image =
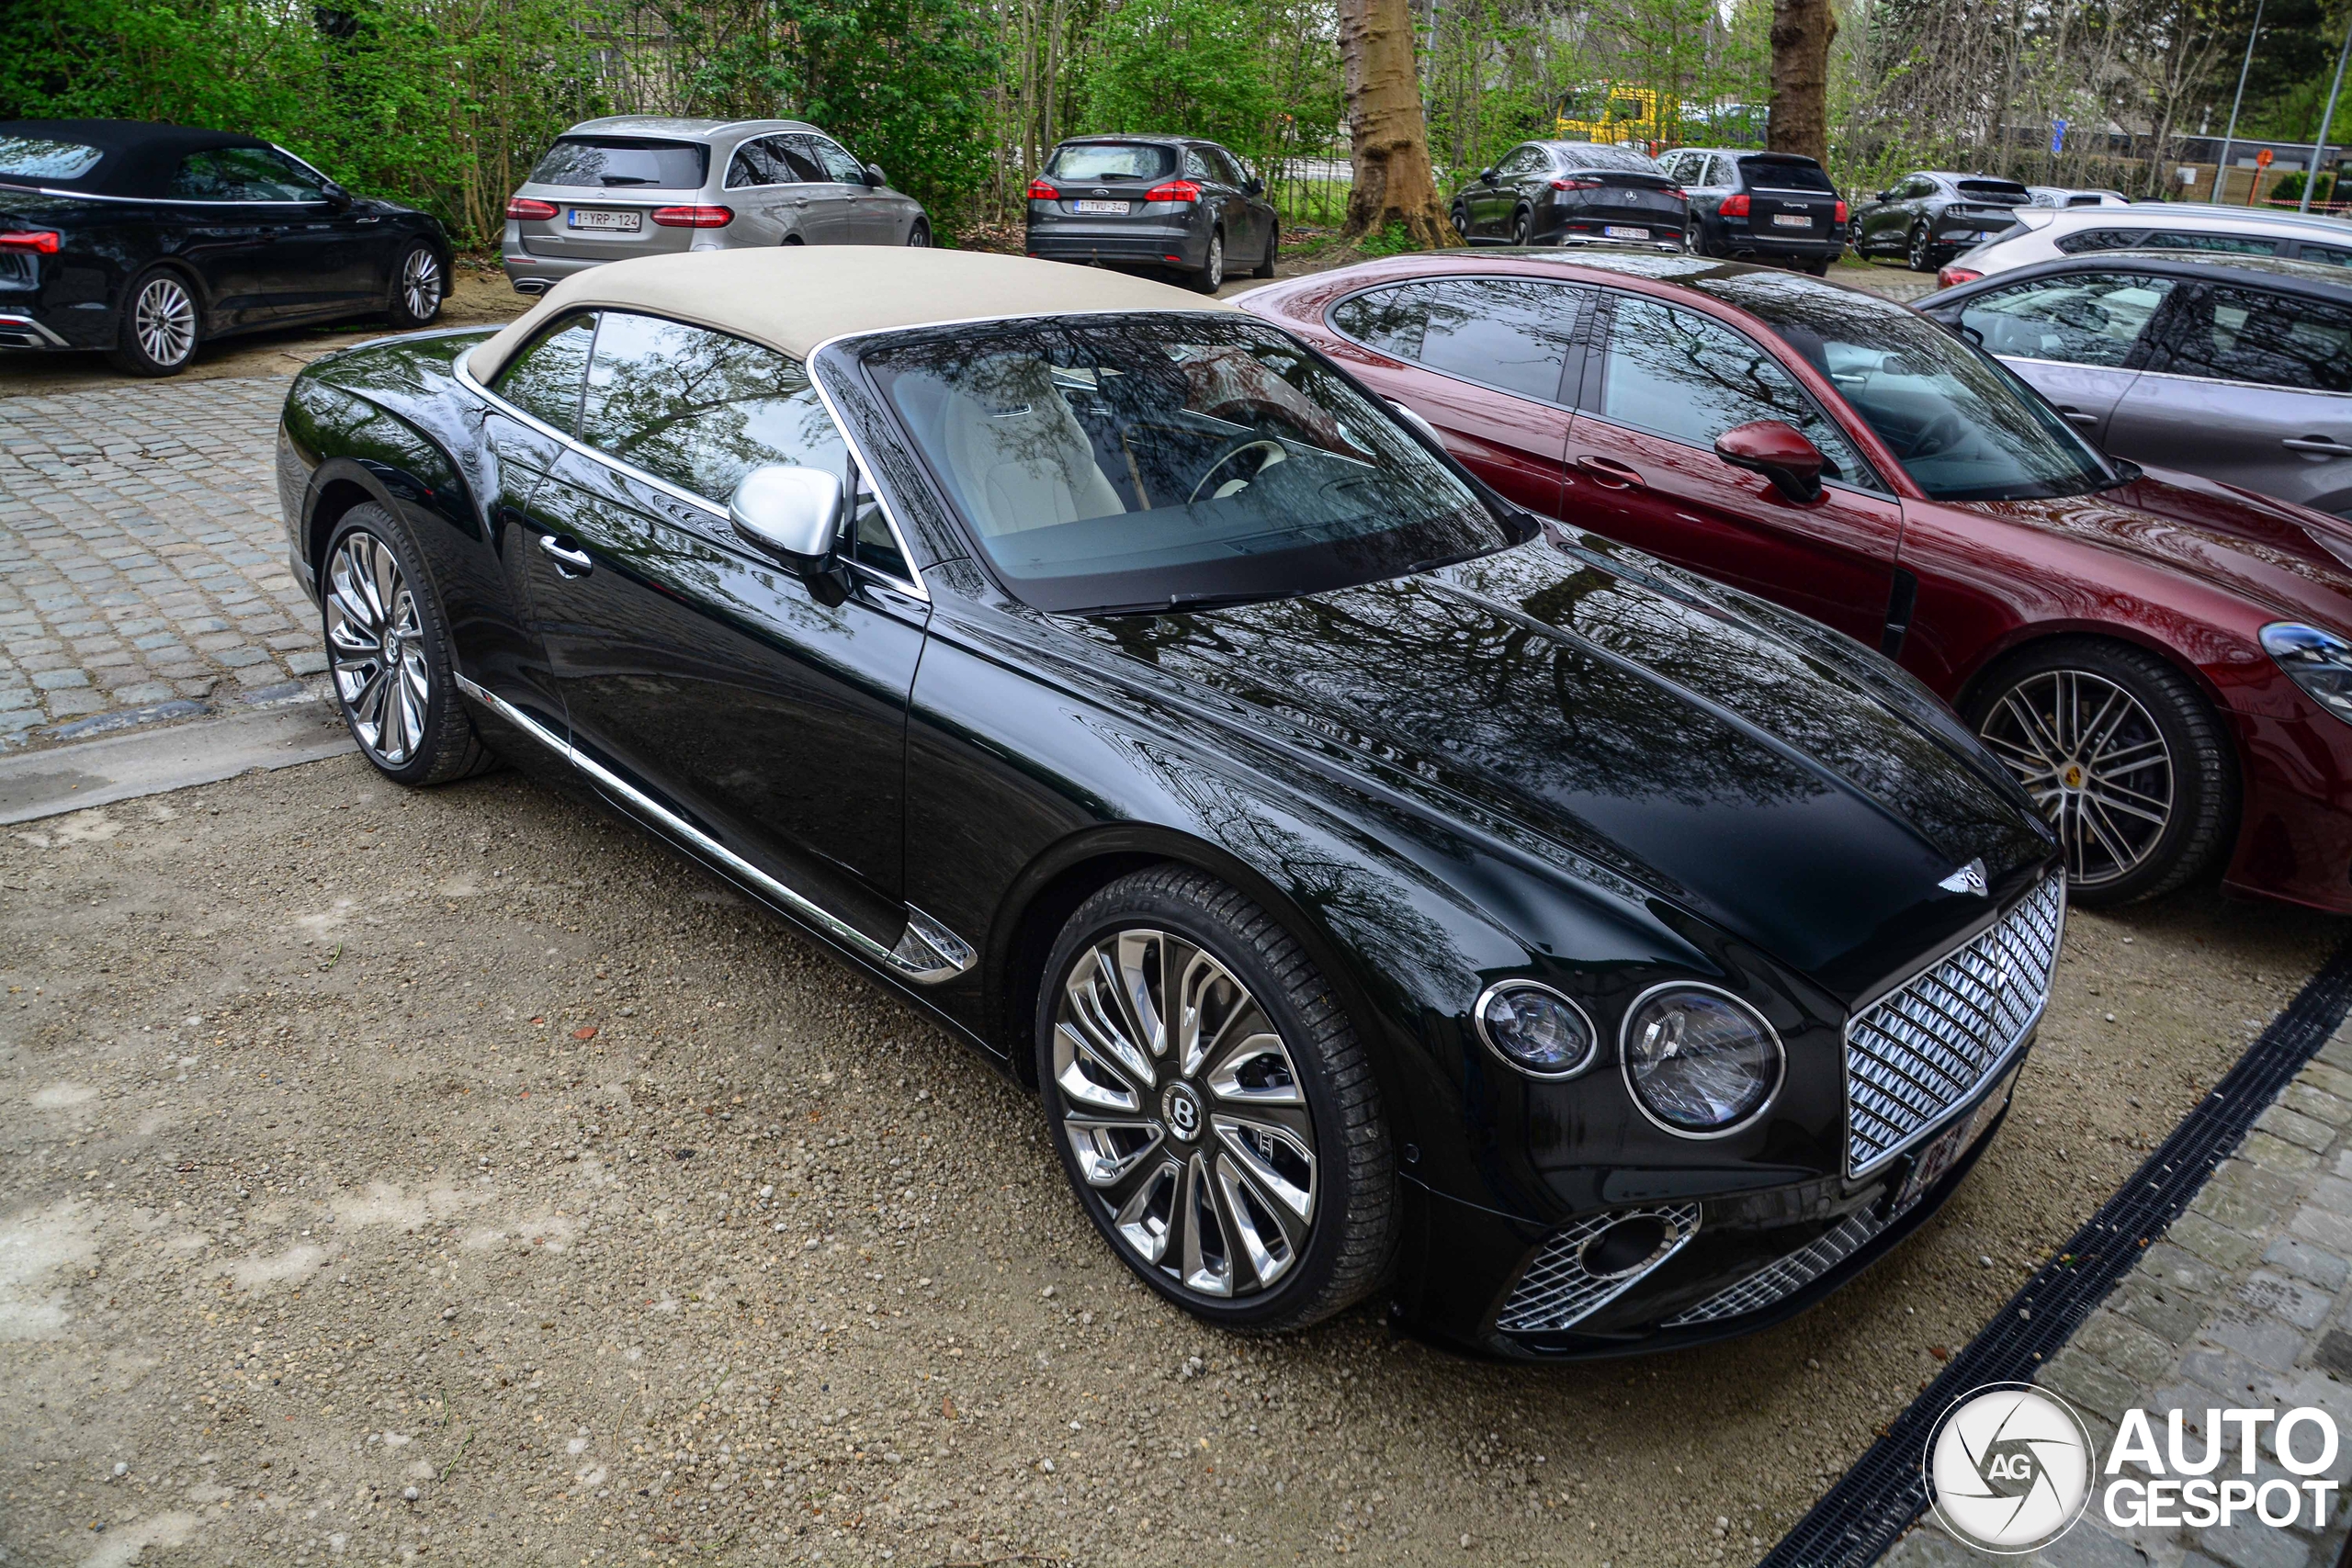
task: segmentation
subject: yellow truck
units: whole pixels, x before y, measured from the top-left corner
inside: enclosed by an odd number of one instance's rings
[[[1657,90],[1634,85],[1606,82],[1564,93],[1555,105],[1555,138],[1560,141],[1655,145],[1671,141],[1679,115],[1675,106],[1662,103]]]

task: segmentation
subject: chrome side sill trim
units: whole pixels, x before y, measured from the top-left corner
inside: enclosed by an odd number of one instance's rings
[[[46,346],[57,348],[68,347],[64,339],[30,315],[10,314],[0,315],[0,333],[26,333],[39,337]]]
[[[909,906],[906,929],[894,948],[884,946],[711,838],[553,733],[522,711],[461,673],[454,676],[460,690],[568,761],[576,769],[650,818],[763,892],[820,931],[900,978],[922,985],[935,985],[967,972],[977,959],[973,948],[937,921]]]

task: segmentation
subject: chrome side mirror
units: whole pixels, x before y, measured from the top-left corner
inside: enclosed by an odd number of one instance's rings
[[[837,604],[846,596],[847,581],[835,556],[843,508],[841,477],[818,468],[773,463],[752,468],[739,484],[729,507],[729,519],[737,534],[763,551],[781,558],[823,604]]]

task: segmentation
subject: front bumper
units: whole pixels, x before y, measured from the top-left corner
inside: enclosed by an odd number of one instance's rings
[[[1939,1130],[1972,1128],[1971,1140],[1939,1176],[1905,1196],[1933,1138],[1860,1181],[1833,1177],[1729,1193],[1707,1190],[1707,1172],[1643,1172],[1624,1184],[1642,1197],[1551,1231],[1407,1183],[1408,1235],[1422,1255],[1415,1294],[1395,1304],[1399,1326],[1464,1350],[1524,1361],[1591,1359],[1682,1348],[1754,1332],[1798,1314],[1855,1278],[1921,1225],[1951,1196],[1996,1135],[2032,1038],[2030,1033],[1995,1080],[1939,1123]],[[1524,1311],[1528,1280],[1560,1279],[1558,1242],[1601,1220],[1679,1209],[1695,1221],[1688,1239],[1566,1329],[1501,1325]],[[1494,1261],[1499,1256],[1519,1259],[1498,1284]]]

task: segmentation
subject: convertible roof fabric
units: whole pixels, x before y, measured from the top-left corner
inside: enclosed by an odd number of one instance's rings
[[[266,148],[270,142],[246,134],[139,121],[92,119],[0,120],[0,135],[91,147],[104,155],[85,173],[74,178],[0,176],[6,184],[44,187],[77,193],[141,197],[164,197],[182,159],[190,152],[233,147]]]
[[[1229,307],[1182,288],[1102,269],[1002,254],[929,249],[847,245],[708,252],[618,261],[573,275],[549,290],[537,306],[474,349],[465,360],[469,374],[484,384],[554,315],[584,308],[641,311],[734,334],[804,360],[817,344],[839,334],[975,319],[1118,310],[1222,310]]]

